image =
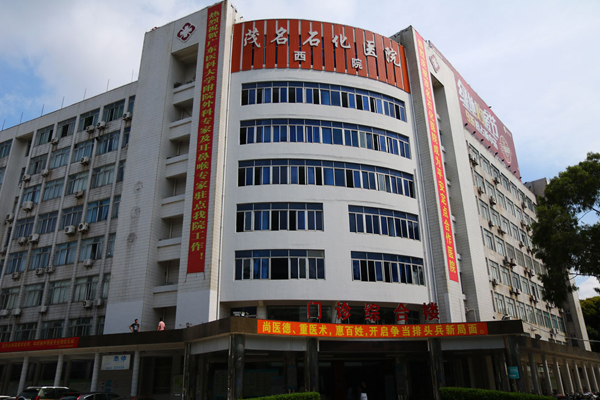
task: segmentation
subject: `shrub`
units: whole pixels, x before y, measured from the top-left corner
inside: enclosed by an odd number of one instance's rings
[[[495,391],[491,390],[477,389],[454,387],[444,387],[439,389],[442,400],[555,400],[554,397],[543,396],[524,393]]]
[[[285,394],[275,395],[255,398],[252,400],[320,400],[320,394],[317,392],[296,392],[298,393]]]

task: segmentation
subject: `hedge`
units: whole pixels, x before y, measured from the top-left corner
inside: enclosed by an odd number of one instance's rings
[[[439,389],[442,400],[555,400],[554,397],[536,395],[524,393],[496,391],[490,390],[453,387],[443,387]]]
[[[253,398],[253,400],[320,400],[320,394],[317,392],[298,392],[294,393],[276,395],[261,397]]]

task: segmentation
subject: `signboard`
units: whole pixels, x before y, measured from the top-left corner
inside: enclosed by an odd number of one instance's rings
[[[0,353],[7,352],[38,351],[43,350],[63,349],[72,348],[78,348],[79,337],[72,337],[70,338],[39,340],[28,341],[6,342],[0,343]]]
[[[431,46],[453,72],[455,76],[460,105],[462,119],[466,129],[473,133],[476,138],[505,164],[510,171],[520,178],[520,173],[512,134],[491,109],[477,94],[439,51],[431,43]]]
[[[519,373],[518,368],[517,366],[508,366],[508,373],[509,379],[519,379],[520,377]]]
[[[127,354],[120,355],[107,355],[102,357],[102,361],[101,368],[103,370],[128,370],[130,367],[131,356]]]
[[[200,113],[198,129],[194,179],[190,236],[187,269],[187,273],[205,272],[205,262],[207,235],[208,211],[212,157],[212,150],[215,120],[215,109],[219,48],[222,2],[208,9],[206,37],[203,62],[202,89],[200,103]]]
[[[415,31],[415,37],[417,45],[418,68],[420,69],[426,113],[427,127],[431,144],[435,174],[443,233],[443,238],[449,279],[458,283],[458,278],[457,263],[455,253],[454,238],[448,200],[447,188],[437,124],[437,118],[434,106],[433,94],[427,60],[424,42],[423,38]]]
[[[231,69],[232,73],[242,71],[279,68],[308,69],[356,75],[384,82],[409,92],[406,58],[404,48],[394,41],[375,33],[352,27],[324,22],[287,19],[261,20],[239,23],[234,26],[234,37]]]
[[[257,324],[257,334],[292,336],[304,336],[336,338],[390,339],[441,337],[475,336],[488,335],[487,323],[460,323],[438,324],[394,325],[362,325],[319,323],[264,320],[258,319]]]

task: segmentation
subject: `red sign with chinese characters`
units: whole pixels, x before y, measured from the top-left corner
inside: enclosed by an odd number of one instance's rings
[[[221,20],[222,2],[209,8],[208,12],[206,36],[203,65],[202,86],[200,105],[200,113],[198,129],[192,208],[192,212],[187,273],[205,272],[205,262],[207,235],[208,214],[213,138],[215,119],[216,82],[219,51],[219,39]]]
[[[308,336],[334,338],[369,338],[373,339],[390,338],[416,338],[439,337],[470,336],[488,335],[487,323],[460,323],[438,324],[396,325],[362,325],[319,323],[276,321],[258,319],[257,324],[257,334],[263,334],[293,336]]]
[[[434,107],[434,101],[423,38],[415,31],[415,36],[417,44],[417,52],[422,81],[423,92],[425,104],[427,125],[431,143],[435,172],[435,176],[442,223],[444,244],[446,255],[446,259],[448,266],[449,279],[458,283],[457,261],[456,263],[454,240],[449,208],[447,189],[438,131],[436,113]]]
[[[39,340],[28,341],[6,342],[0,343],[0,353],[10,352],[34,351],[60,349],[74,348],[78,348],[79,337],[70,337],[70,338]]]
[[[347,26],[315,21],[278,19],[279,20],[261,20],[239,23],[234,26],[234,35],[231,72],[263,69],[282,68],[308,69],[356,75],[387,83],[409,92],[406,58],[404,48],[394,41],[375,33]]]

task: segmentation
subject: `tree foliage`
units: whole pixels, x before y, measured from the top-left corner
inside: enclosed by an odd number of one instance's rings
[[[569,167],[551,180],[545,191],[545,197],[539,198],[537,209],[538,222],[532,224],[532,239],[536,253],[546,266],[547,272],[541,276],[545,290],[544,299],[560,305],[566,301],[568,293],[576,289],[570,278],[572,273],[600,277],[600,223],[588,224],[582,222],[580,218],[591,212],[600,218],[600,153],[588,153],[587,158],[577,165]]]
[[[597,342],[591,342],[592,351],[600,352],[600,296],[597,296],[580,301],[582,312],[584,318],[589,339],[599,341]]]

